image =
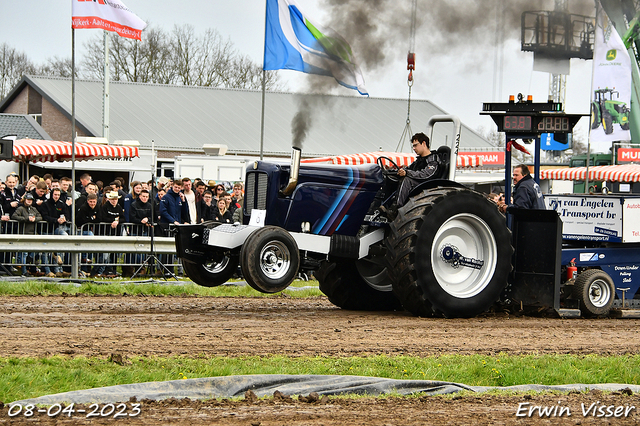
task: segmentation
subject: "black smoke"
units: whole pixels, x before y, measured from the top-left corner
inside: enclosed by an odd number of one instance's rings
[[[478,54],[483,51],[487,63],[491,63],[497,32],[503,40],[521,39],[521,16],[524,11],[534,11],[553,10],[555,2],[551,0],[417,0],[415,47],[423,54],[417,56],[416,70],[421,67],[420,63],[446,56],[454,56],[457,61],[452,66],[464,67],[470,70],[478,66]],[[412,18],[412,2],[408,0],[320,0],[320,8],[328,12],[328,18],[322,24],[334,30],[349,42],[366,78],[367,73],[372,73],[405,59],[409,49]],[[295,142],[300,148],[311,124],[311,110],[316,106],[314,102],[322,97],[302,97],[299,103],[299,111],[291,124]],[[333,78],[309,75],[307,91],[311,93],[329,93],[338,86]],[[568,13],[590,16],[595,16],[595,0],[568,0]],[[496,22],[501,22],[498,30]]]

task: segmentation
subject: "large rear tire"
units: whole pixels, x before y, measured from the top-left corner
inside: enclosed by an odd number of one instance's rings
[[[598,269],[589,269],[579,274],[574,284],[573,292],[573,296],[580,301],[580,306],[583,316],[588,317],[605,316],[609,314],[615,298],[615,287],[613,281],[609,275],[603,271]]]
[[[598,103],[596,102],[592,102],[591,107],[591,129],[597,129],[600,125],[601,118],[600,117],[600,108]]]
[[[227,253],[221,254],[221,258],[217,261],[212,261],[206,264],[200,264],[191,262],[183,259],[182,264],[185,272],[188,277],[197,284],[206,287],[213,287],[221,285],[227,282],[234,274],[237,270],[239,259],[237,254]]]
[[[430,316],[435,313],[451,317],[472,317],[489,309],[499,298],[506,286],[513,252],[511,237],[504,217],[498,210],[495,204],[476,192],[467,189],[442,187],[425,191],[409,200],[408,204],[399,209],[398,218],[391,224],[387,247],[386,265],[392,272],[394,292],[407,310],[418,316]]]
[[[246,281],[254,289],[264,293],[277,293],[287,288],[293,281],[297,275],[300,264],[300,254],[295,240],[286,230],[273,226],[267,226],[254,231],[246,240],[241,251],[241,270]]]
[[[366,311],[384,311],[403,310],[402,305],[393,292],[391,278],[381,259],[377,258],[365,259],[356,261],[332,262],[323,262],[315,275],[319,283],[319,288],[329,299],[335,305],[343,309]]]

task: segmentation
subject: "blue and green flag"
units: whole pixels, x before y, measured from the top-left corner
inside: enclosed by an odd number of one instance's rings
[[[339,35],[328,29],[324,29],[305,16],[293,0],[267,0],[264,60],[264,70],[288,69],[313,74],[332,76],[341,85],[356,90],[363,95],[368,95],[364,83],[364,79],[349,44]]]

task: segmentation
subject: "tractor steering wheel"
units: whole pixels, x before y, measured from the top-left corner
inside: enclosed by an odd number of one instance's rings
[[[399,181],[399,177],[398,177],[397,173],[400,168],[393,160],[385,156],[381,156],[377,158],[376,162],[380,167],[385,178],[395,182]],[[383,159],[391,163],[392,167],[388,168],[384,167]]]

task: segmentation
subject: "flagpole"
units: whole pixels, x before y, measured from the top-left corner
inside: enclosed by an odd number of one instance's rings
[[[71,211],[71,222],[70,229],[71,235],[76,235],[75,222],[76,213],[75,208],[75,153],[76,131],[75,108],[75,38],[75,30],[72,26],[72,112],[71,116],[72,126],[72,162],[71,175],[72,183],[70,192],[72,200]],[[78,254],[74,252],[71,256],[71,273],[72,278],[77,279],[78,277]]]
[[[591,138],[591,134],[593,129],[590,129],[588,133],[587,149],[586,160],[586,170],[585,181],[584,194],[589,194],[589,168],[590,158]],[[592,67],[591,86],[590,84],[591,90],[590,98],[591,100],[590,105],[593,105],[594,95],[594,91],[593,87],[594,83],[594,77],[596,64],[595,55],[595,45],[594,47],[594,58]],[[596,21],[595,31],[598,31],[598,22],[599,16],[598,16],[601,12],[601,7],[600,2],[597,0],[595,2],[596,8],[596,12],[595,23]],[[595,38],[595,32],[594,34],[594,40]]]
[[[75,105],[76,101],[75,80],[75,29],[72,28],[72,116],[71,114],[72,133],[71,137],[72,141],[72,162],[71,175],[72,183],[71,187],[72,207],[71,215],[72,221],[71,231],[73,236],[75,233],[75,169],[75,158],[76,128]]]
[[[262,96],[261,119],[261,125],[260,148],[260,160],[263,160],[264,135],[264,124],[265,106],[266,84],[266,72],[263,68],[262,83]]]

